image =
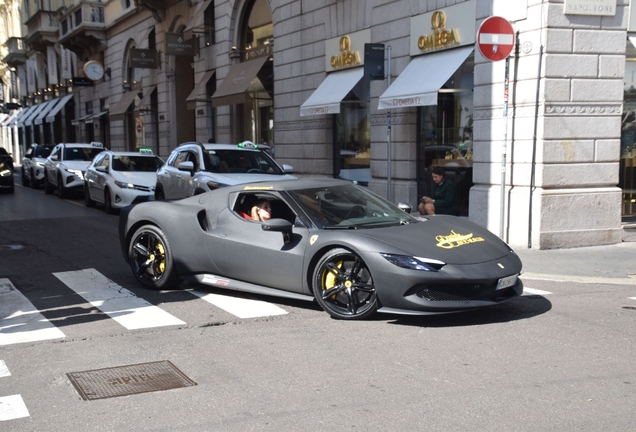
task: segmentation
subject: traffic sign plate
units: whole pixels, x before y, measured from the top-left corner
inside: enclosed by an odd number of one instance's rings
[[[503,60],[509,56],[514,46],[514,31],[509,21],[504,18],[496,16],[492,16],[483,21],[477,33],[477,45],[480,52],[486,59],[493,62]]]

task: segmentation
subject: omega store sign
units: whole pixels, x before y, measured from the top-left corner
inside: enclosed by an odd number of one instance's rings
[[[325,50],[326,54],[326,71],[329,72],[354,67],[364,66],[364,58],[365,44],[371,42],[371,35],[370,28],[362,31],[357,32],[347,35],[326,40]]]
[[[468,1],[457,5],[416,16],[411,18],[410,55],[415,56],[468,45],[474,45],[476,35],[475,12],[475,1]]]

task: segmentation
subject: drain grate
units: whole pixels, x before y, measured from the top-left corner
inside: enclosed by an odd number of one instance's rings
[[[169,361],[163,361],[151,362],[79,372],[66,373],[68,377],[84,400],[95,400],[156,391],[160,391],[198,385]]]

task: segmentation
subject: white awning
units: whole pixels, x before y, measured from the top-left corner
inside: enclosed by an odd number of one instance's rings
[[[51,109],[46,117],[46,123],[50,123],[55,121],[55,117],[65,106],[69,100],[73,97],[73,93],[69,94],[68,94],[59,100],[59,102]]]
[[[205,102],[210,102],[210,99],[206,97],[206,87],[208,82],[215,73],[215,70],[211,70],[206,72],[201,80],[197,84],[193,90],[186,99],[187,105],[187,110],[192,110],[196,108],[196,104],[198,101]]]
[[[14,110],[10,116],[5,119],[2,125],[5,126],[9,127],[13,127],[15,124],[17,120],[17,118],[21,111],[15,110]]]
[[[27,119],[29,116],[38,105],[33,105],[23,109],[19,117],[17,117],[17,126],[20,127],[24,127],[24,123]]]
[[[49,105],[49,102],[42,102],[34,107],[34,108],[24,122],[25,127],[26,126],[31,127],[33,126],[33,122],[35,119],[41,112],[43,110]]]
[[[316,115],[321,114],[336,114],[340,112],[340,106],[341,102],[360,80],[363,76],[364,68],[354,68],[330,73],[326,78],[308,99],[300,106],[300,116]]]
[[[636,48],[636,36],[628,36],[628,39],[631,43],[634,48]]]
[[[54,99],[44,103],[47,105],[42,108],[42,109],[38,115],[34,118],[33,123],[33,124],[38,125],[42,124],[44,119],[53,107],[58,103],[59,99]]]
[[[110,107],[110,120],[124,120],[125,114],[130,106],[141,90],[132,90],[124,93],[117,103]]]
[[[420,56],[413,59],[390,87],[380,96],[378,109],[386,109],[415,106],[424,106],[437,105],[437,93],[474,50],[473,45]]]

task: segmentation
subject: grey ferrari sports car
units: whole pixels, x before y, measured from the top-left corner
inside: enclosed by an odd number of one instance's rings
[[[230,186],[173,202],[147,202],[123,209],[120,215],[120,236],[122,251],[136,278],[143,286],[153,289],[171,289],[184,280],[225,289],[315,301],[333,317],[340,319],[363,319],[377,312],[418,315],[454,312],[498,304],[522,295],[523,285],[519,277],[522,266],[520,259],[504,242],[487,230],[465,219],[452,216],[412,217],[408,205],[396,206],[363,188],[345,181],[326,179],[302,179]],[[249,219],[250,208],[265,199],[270,203],[272,218],[263,222]]]

